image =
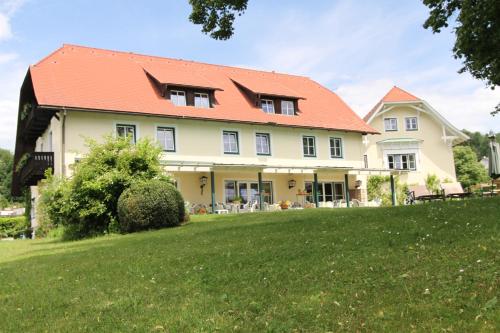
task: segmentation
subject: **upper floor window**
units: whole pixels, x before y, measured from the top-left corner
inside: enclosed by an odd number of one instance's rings
[[[295,115],[294,106],[294,102],[292,101],[281,100],[281,113],[285,115]]]
[[[122,137],[130,137],[132,142],[135,143],[136,141],[136,127],[135,125],[123,124],[117,124],[116,126],[116,130],[117,136]]]
[[[316,156],[315,137],[313,136],[303,136],[303,155],[306,157],[314,157]]]
[[[176,106],[186,106],[186,95],[185,91],[171,90],[170,93],[170,99],[172,103]]]
[[[256,149],[257,155],[269,155],[271,154],[270,145],[270,135],[266,133],[256,133]]]
[[[274,114],[275,112],[274,108],[274,104],[273,100],[268,100],[265,99],[261,100],[261,106],[262,110],[266,113],[270,113]]]
[[[416,170],[415,154],[389,154],[388,156],[387,154],[388,161],[388,165],[389,169],[408,170]]]
[[[156,135],[157,139],[157,141],[160,145],[162,147],[163,151],[170,152],[174,152],[176,151],[175,142],[175,130],[174,128],[166,127],[157,127]]]
[[[209,96],[207,93],[195,93],[194,96],[194,105],[195,107],[204,108],[208,108],[210,107]]]
[[[407,131],[414,131],[418,130],[418,122],[417,117],[406,117],[405,120],[405,126]]]
[[[342,139],[340,138],[330,138],[330,156],[333,158],[341,158],[343,157],[342,152]]]
[[[385,131],[396,131],[398,130],[397,125],[397,118],[386,118],[385,117],[384,122]]]
[[[223,143],[224,153],[227,154],[239,154],[238,132],[232,131],[223,131]]]

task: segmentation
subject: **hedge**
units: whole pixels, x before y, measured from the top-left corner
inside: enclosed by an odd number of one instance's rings
[[[0,238],[14,237],[15,238],[21,237],[21,235],[29,235],[30,227],[25,216],[17,216],[15,217],[0,217]]]

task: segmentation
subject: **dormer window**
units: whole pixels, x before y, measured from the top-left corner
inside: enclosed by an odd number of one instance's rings
[[[171,90],[170,93],[170,99],[172,103],[176,106],[186,106],[186,95],[185,91],[173,90]]]
[[[262,99],[261,102],[261,106],[262,110],[266,113],[273,114],[275,113],[274,104],[273,100]]]
[[[294,102],[292,101],[282,100],[281,103],[281,113],[284,115],[288,115],[292,116],[295,115],[294,104]]]
[[[209,95],[206,93],[195,93],[194,96],[194,106],[200,108],[210,108]]]

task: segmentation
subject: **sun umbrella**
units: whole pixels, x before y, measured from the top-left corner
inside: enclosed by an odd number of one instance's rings
[[[499,143],[495,141],[495,135],[491,132],[489,137],[491,141],[490,140],[489,148],[490,146],[489,155],[489,174],[492,179],[496,179],[500,177],[500,147]]]

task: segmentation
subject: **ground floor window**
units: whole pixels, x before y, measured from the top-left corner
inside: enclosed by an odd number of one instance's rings
[[[388,156],[387,154],[388,161],[388,165],[389,169],[408,170],[416,170],[415,154],[389,154]]]
[[[324,202],[345,199],[344,188],[344,182],[318,182],[318,198],[320,202]],[[313,193],[313,182],[305,182],[305,189],[307,193],[311,193],[305,198],[309,202],[314,202]]]
[[[258,182],[244,181],[226,180],[224,184],[225,198],[226,203],[232,202],[236,197],[240,197],[244,204],[250,201],[259,200],[259,195]],[[263,181],[262,184],[263,198],[264,202],[271,204],[273,203],[273,196],[272,181]]]

